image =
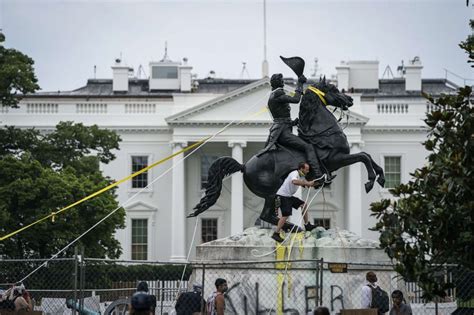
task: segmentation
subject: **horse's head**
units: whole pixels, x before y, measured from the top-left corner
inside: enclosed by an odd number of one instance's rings
[[[311,142],[311,139],[323,132],[334,127],[339,128],[337,120],[332,113],[328,109],[325,105],[331,105],[339,108],[343,110],[348,110],[349,107],[353,105],[353,101],[351,97],[339,91],[335,85],[328,83],[324,77],[320,81],[313,85],[308,87],[301,101],[300,106],[298,132],[300,136],[307,141]]]
[[[341,110],[346,110],[353,105],[353,98],[343,93],[345,92],[340,92],[336,86],[328,82],[325,77],[318,82],[310,87],[308,87],[306,94],[310,93],[318,96],[325,105],[330,105],[343,109]]]

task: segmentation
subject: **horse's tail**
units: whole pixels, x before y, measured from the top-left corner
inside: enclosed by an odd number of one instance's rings
[[[221,157],[212,163],[209,169],[208,174],[208,182],[206,187],[205,196],[201,198],[200,202],[193,208],[194,212],[187,216],[189,217],[194,217],[205,211],[213,205],[215,204],[220,195],[222,187],[222,182],[225,177],[238,171],[244,172],[244,165],[240,164],[234,159],[230,157]]]

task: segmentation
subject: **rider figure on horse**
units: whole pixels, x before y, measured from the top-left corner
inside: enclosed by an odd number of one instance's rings
[[[290,103],[299,103],[303,92],[303,85],[306,81],[306,77],[302,74],[299,76],[297,85],[294,96],[287,95],[283,89],[284,85],[283,75],[279,74],[273,74],[270,80],[272,91],[269,98],[268,105],[270,111],[273,118],[273,124],[270,129],[270,133],[264,149],[258,154],[260,155],[272,149],[276,143],[293,148],[306,153],[306,161],[310,167],[310,171],[306,177],[309,181],[315,179],[317,183],[322,184],[325,180],[323,171],[321,169],[320,164],[312,144],[306,142],[299,137],[293,134],[292,127],[298,124],[298,118],[292,121],[290,113]]]

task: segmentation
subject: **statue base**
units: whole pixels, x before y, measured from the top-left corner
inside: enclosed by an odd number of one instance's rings
[[[380,249],[377,241],[359,238],[356,234],[345,230],[333,229],[327,230],[319,227],[310,232],[295,233],[290,236],[286,233],[282,233],[282,237],[287,239],[281,245],[291,248],[289,260],[302,260],[322,259],[329,262],[385,264],[390,263],[388,256]],[[255,227],[247,229],[241,233],[226,238],[220,239],[197,246],[196,255],[196,261],[213,263],[235,261],[267,261],[276,259],[275,247],[280,244],[271,238],[273,230]],[[272,253],[267,255],[264,253]]]
[[[252,227],[236,235],[197,246],[196,258],[190,282],[201,282],[204,275],[204,297],[215,291],[214,280],[221,277],[227,280],[229,288],[226,294],[226,314],[282,314],[290,312],[292,314],[305,314],[319,305],[324,305],[335,311],[360,308],[362,289],[365,283],[365,275],[369,270],[376,272],[381,287],[388,291],[397,288],[399,284],[388,257],[378,246],[378,242],[361,238],[351,232],[337,229],[325,230],[319,227],[312,231],[292,234],[281,245],[270,238],[274,230]],[[278,260],[292,260],[290,263],[274,262]],[[331,269],[326,262],[336,263]],[[316,261],[323,258],[324,263]],[[288,235],[282,233],[284,239]],[[198,263],[205,263],[201,267]]]

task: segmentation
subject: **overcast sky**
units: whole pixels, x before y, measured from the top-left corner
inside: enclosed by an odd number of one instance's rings
[[[0,0],[0,25],[6,37],[6,46],[18,49],[32,57],[42,90],[48,91],[77,89],[85,84],[87,79],[94,76],[93,67],[97,65],[97,78],[111,78],[113,60],[121,55],[124,62],[136,69],[142,64],[148,76],[148,61],[158,61],[163,57],[165,42],[168,41],[168,56],[177,62],[186,56],[199,78],[206,77],[212,69],[218,77],[241,78],[242,62],[246,62],[248,72],[243,77],[260,78],[263,55],[263,0],[205,1],[140,1]],[[465,78],[474,79],[473,71],[466,63],[467,57],[457,45],[469,34],[468,20],[473,17],[473,0],[470,7],[466,7],[466,0],[402,0],[288,1],[267,0],[267,54],[271,73],[282,72],[287,76],[292,76],[291,71],[279,61],[278,55],[290,56],[299,55],[306,60],[306,76],[311,74],[315,56],[319,59],[320,72],[327,75],[333,74],[341,60],[380,60],[379,72],[381,76],[388,64],[396,75],[396,69],[402,59],[406,62],[416,56],[421,57],[424,78],[442,78],[445,68]]]

